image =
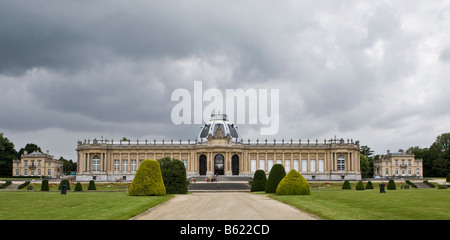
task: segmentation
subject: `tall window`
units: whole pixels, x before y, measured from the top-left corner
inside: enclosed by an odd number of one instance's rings
[[[251,160],[251,172],[255,172],[256,170],[256,160]]]
[[[136,160],[133,160],[132,158],[131,163],[131,171],[136,171]]]
[[[290,171],[290,160],[289,159],[285,159],[285,166],[284,164],[285,168],[285,171],[288,172]]]
[[[323,159],[319,159],[319,166],[318,171],[320,172],[324,172],[324,160]]]
[[[316,170],[315,164],[315,160],[313,159],[311,160],[310,161],[310,170],[311,172],[315,172]]]
[[[128,160],[122,160],[122,171],[128,171]]]
[[[293,162],[293,166],[294,164],[293,169],[295,169],[297,171],[299,171],[299,160],[298,159],[294,159]]]
[[[114,160],[114,171],[119,171],[119,160],[115,159],[117,160]]]
[[[302,161],[302,172],[307,172],[307,161],[308,160],[304,159]]]
[[[337,163],[338,171],[345,171],[345,160],[344,156],[340,155],[339,155],[337,159]]]
[[[270,171],[273,165],[273,160],[268,160],[268,171]]]
[[[93,157],[92,164],[92,171],[99,171],[100,167],[100,159],[98,155],[96,155]]]
[[[47,176],[51,176],[51,169],[48,169],[48,173]]]
[[[259,169],[264,170],[265,170],[265,160],[261,160],[260,158],[259,163]]]

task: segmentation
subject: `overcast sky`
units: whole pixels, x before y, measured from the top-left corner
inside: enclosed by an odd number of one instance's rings
[[[171,110],[177,103],[170,100],[172,92],[179,87],[193,92],[194,81],[202,81],[205,89],[280,89],[280,125],[278,134],[271,136],[259,136],[260,125],[239,124],[239,135],[244,139],[320,139],[341,138],[359,140],[361,145],[367,145],[378,154],[414,146],[429,147],[439,134],[450,132],[450,1],[439,0],[369,1],[337,1],[333,0],[295,1],[130,1],[0,0],[0,131],[14,143],[17,150],[29,143],[35,143],[55,156],[76,160],[77,140],[106,138],[118,140],[123,137],[131,139],[196,139],[201,125],[175,125],[171,120]]]

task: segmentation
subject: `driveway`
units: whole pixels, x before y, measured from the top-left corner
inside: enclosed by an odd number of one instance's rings
[[[136,220],[313,220],[317,218],[301,211],[293,207],[272,199],[262,194],[255,194],[244,192],[218,192],[214,193],[197,193],[178,195],[166,202],[148,210],[132,219]]]

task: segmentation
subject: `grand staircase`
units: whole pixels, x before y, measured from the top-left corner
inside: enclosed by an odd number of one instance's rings
[[[207,181],[208,177],[201,176],[199,177],[193,177],[189,179],[190,183],[188,187],[189,192],[250,192],[250,186],[249,182],[253,179],[249,177],[235,176],[220,176],[215,179],[218,181]]]

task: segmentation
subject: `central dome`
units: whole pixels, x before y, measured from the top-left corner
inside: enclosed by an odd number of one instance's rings
[[[213,137],[217,137],[216,134],[223,134],[224,137],[228,135],[230,136],[232,142],[238,142],[238,136],[237,127],[233,126],[235,125],[229,121],[228,122],[227,115],[225,114],[211,114],[211,120],[205,124],[202,128],[199,134],[198,141],[201,142],[207,142],[207,139],[210,134]]]

